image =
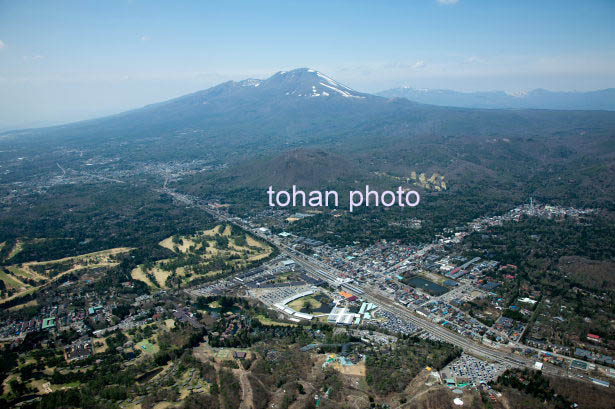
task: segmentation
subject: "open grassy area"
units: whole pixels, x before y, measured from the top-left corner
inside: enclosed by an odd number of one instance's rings
[[[285,273],[277,275],[275,278],[275,281],[278,282],[285,282],[289,281],[290,277],[292,277],[294,273],[295,272],[290,271]]]
[[[102,265],[115,263],[110,256],[113,256],[133,250],[133,248],[125,247],[117,247],[119,248],[114,248],[75,256],[52,260],[31,262],[23,263],[22,266],[27,269],[29,267],[37,265],[49,265],[67,262],[72,262],[83,267],[87,267],[91,265]]]
[[[366,373],[366,369],[365,362],[361,361],[355,365],[345,365],[339,362],[336,362],[330,365],[330,367],[345,375],[358,376],[365,377]]]
[[[177,244],[173,242],[173,237],[168,237],[160,242],[159,245],[168,249],[172,251],[176,251],[176,247],[179,252],[184,253],[188,252],[190,248],[194,246],[195,249],[199,249],[202,245],[200,243],[196,243],[191,239],[187,237],[181,237],[181,243]]]
[[[139,350],[144,353],[149,354],[153,354],[159,351],[159,348],[157,344],[153,344],[148,340],[144,340],[134,345],[135,349]]]
[[[23,242],[22,242],[19,240],[18,239],[14,247],[12,248],[7,257],[7,261],[8,260],[12,258],[20,252],[22,251],[23,247]]]
[[[154,276],[161,287],[166,288],[166,284],[165,284],[167,279],[171,274],[171,272],[169,271],[164,270],[157,266],[150,271]]]
[[[81,383],[77,381],[69,383],[58,385],[51,384],[49,381],[43,379],[41,380],[36,380],[32,381],[29,385],[37,390],[39,394],[46,394],[54,392],[60,390],[64,390],[72,388],[78,387]]]
[[[3,396],[7,396],[10,394],[11,390],[10,385],[10,381],[18,378],[17,374],[11,373],[10,375],[6,377],[2,385],[4,394]]]
[[[158,285],[162,288],[168,288],[166,284],[167,278],[171,275],[171,271],[164,270],[161,266],[162,263],[169,261],[168,258],[164,260],[160,260],[155,263],[154,267],[147,271],[154,276]],[[147,276],[144,271],[144,266],[142,265],[132,270],[131,274],[132,278],[139,280],[144,282],[150,286],[155,287],[155,286]],[[183,268],[178,268],[177,273],[181,275],[183,272]]]
[[[252,262],[268,257],[274,251],[271,246],[252,237],[242,231],[234,231],[230,224],[221,224],[211,229],[198,232],[192,235],[178,236],[172,236],[160,241],[159,245],[173,251],[178,256],[159,261],[147,271],[154,276],[158,285],[162,288],[167,288],[167,279],[173,273],[164,269],[174,270],[173,285],[186,285],[193,279],[204,276],[214,276],[223,271],[215,267],[223,263],[227,266],[232,266],[236,269],[241,269],[246,267]],[[143,269],[143,265],[132,271],[132,277],[154,287],[155,285]],[[190,265],[185,261],[189,255]],[[207,270],[210,265],[215,269]],[[197,274],[186,274],[193,271]]]
[[[321,302],[316,299],[313,295],[309,295],[295,300],[288,304],[288,307],[296,311],[301,311],[306,303],[310,303],[313,310],[320,308],[322,306]]]
[[[4,273],[6,272],[0,271],[0,280],[4,281],[6,288],[13,289],[20,289],[27,288],[30,287],[26,284],[20,281],[11,275]]]
[[[436,284],[443,285],[443,283],[448,279],[438,274],[437,274],[426,271],[422,271],[418,274],[426,279],[436,283]]]
[[[280,326],[285,326],[296,327],[297,325],[298,324],[287,323],[285,322],[275,321],[268,318],[263,315],[259,315],[255,318],[257,318],[261,324],[268,326],[275,326],[273,325]]]
[[[106,336],[105,338],[97,339],[94,340],[94,344],[93,345],[95,354],[104,352],[107,350],[108,346],[106,342]]]
[[[154,409],[165,409],[170,408],[177,407],[177,405],[171,402],[163,401],[162,402],[158,402],[154,407]],[[186,392],[188,392],[187,390]]]
[[[209,357],[213,357],[217,361],[226,361],[236,359],[232,356],[234,352],[245,352],[249,358],[254,354],[249,349],[243,348],[211,348],[208,344],[202,343],[199,347],[195,349],[194,354],[197,358],[201,359],[206,358],[207,361]]]
[[[263,258],[267,257],[271,254],[272,250],[268,245],[262,242],[256,240],[250,236],[246,236],[246,241],[248,246],[252,248],[261,248],[263,251],[257,254],[249,256],[248,259],[252,261],[259,260]]]
[[[13,307],[9,308],[9,311],[15,311],[23,308],[30,307],[38,305],[38,301],[36,300],[32,300],[28,302],[23,304],[17,305]]]
[[[21,278],[28,279],[41,280],[45,280],[48,278],[46,277],[41,275],[31,270],[20,268],[16,266],[8,266],[7,269],[15,275]]]
[[[39,287],[32,287],[34,288],[30,288],[24,291],[21,291],[9,297],[0,300],[0,305],[15,298],[30,294],[36,291]]]
[[[149,286],[151,287],[155,287],[155,286],[144,273],[141,267],[137,267],[131,271],[131,276],[133,279],[141,281],[145,283]]]
[[[32,293],[47,284],[57,280],[63,276],[73,272],[86,270],[94,268],[114,266],[118,264],[113,256],[133,250],[132,248],[120,247],[76,256],[53,260],[29,262],[17,265],[6,266],[7,269],[20,277],[37,280],[42,282],[40,286],[35,287],[22,283],[17,278],[10,276],[3,272],[0,272],[0,278],[7,283],[7,288],[10,285],[20,290],[12,296],[1,300],[0,303]]]
[[[269,256],[271,252],[267,252],[265,253],[261,253],[250,256],[248,258],[249,261],[257,261],[265,258]]]
[[[35,380],[31,382],[30,382],[29,386],[30,386],[35,389],[36,389],[39,394],[44,394],[51,393],[52,391],[51,385],[48,381],[40,379],[41,380]]]
[[[220,233],[222,226],[223,225],[218,225],[211,229],[203,231],[202,234],[208,236],[215,236],[215,235]]]

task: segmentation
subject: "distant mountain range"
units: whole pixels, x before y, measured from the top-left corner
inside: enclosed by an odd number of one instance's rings
[[[253,79],[249,79],[238,82],[231,81],[224,84],[231,87],[251,87],[256,88],[260,87],[259,90],[272,94],[310,98],[315,97],[329,97],[327,96],[363,99],[371,95],[357,92],[341,84],[327,76],[315,70],[307,68],[301,68],[290,71],[280,71],[269,78],[265,80]]]
[[[437,106],[415,102],[414,95],[431,94],[407,89],[399,92],[412,99],[384,97],[358,92],[313,69],[301,68],[290,71],[281,71],[264,80],[252,79],[225,82],[211,88],[159,103],[107,117],[52,127],[4,132],[0,134],[0,139],[55,144],[89,144],[101,142],[120,142],[125,145],[146,142],[153,145],[159,138],[163,142],[176,134],[198,136],[199,141],[207,140],[211,149],[228,150],[247,149],[252,151],[298,144],[341,142],[345,140],[381,136],[436,134],[441,135],[493,135],[504,134],[508,137],[527,133],[529,129],[568,129],[570,122],[590,115],[583,113],[543,112],[500,110],[491,111]],[[601,119],[596,118],[594,125],[599,125]],[[595,113],[594,117],[606,118]]]
[[[443,89],[417,89],[409,87],[401,87],[383,91],[376,94],[387,98],[403,98],[425,104],[473,108],[502,109],[546,109],[569,110],[615,110],[615,88],[586,92],[556,92],[543,89],[536,89],[532,91],[512,94],[502,91],[478,92],[461,92]]]
[[[134,163],[146,163],[199,160],[225,167],[219,174],[205,173],[186,183],[219,191],[223,185],[230,189],[299,182],[303,185],[330,186],[342,179],[350,182],[387,180],[398,184],[396,176],[406,176],[414,172],[445,175],[453,190],[467,184],[496,187],[503,193],[526,186],[539,190],[552,185],[556,195],[570,195],[558,187],[564,174],[568,182],[564,186],[588,190],[584,197],[612,199],[615,169],[613,165],[615,112],[600,110],[482,109],[429,105],[402,98],[392,98],[358,92],[313,69],[302,68],[277,73],[269,78],[227,82],[181,97],[108,117],[58,126],[0,133],[0,160],[15,160],[14,168],[24,172],[25,166],[37,174],[59,171],[58,163],[82,163],[85,169],[94,170],[86,161],[130,167]],[[525,182],[535,177],[531,185]]]

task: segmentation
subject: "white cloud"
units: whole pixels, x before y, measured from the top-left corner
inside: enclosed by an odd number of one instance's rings
[[[6,47],[5,43],[1,40],[0,41],[0,50],[4,49]]]
[[[424,68],[426,64],[424,64],[426,63],[422,60],[418,61],[411,67],[416,70]]]
[[[471,56],[467,58],[466,58],[464,62],[467,64],[480,64],[485,63],[485,60],[476,56]]]
[[[151,39],[151,37],[146,35],[144,35],[140,37],[140,41],[145,42],[150,41]]]
[[[26,61],[35,60],[41,60],[45,58],[43,55],[31,55],[33,56],[24,55],[23,57],[22,55],[22,60]]]
[[[459,0],[436,0],[437,2],[438,3],[444,5],[453,5],[457,3],[458,3]]]
[[[380,66],[376,67],[369,67],[368,74],[372,74],[372,70],[378,71],[383,69],[391,71],[396,71],[419,70],[425,68],[427,64],[423,60],[419,60],[414,63],[391,62],[385,63]],[[361,70],[365,71],[368,67],[362,67]],[[356,67],[358,68],[354,68],[355,71],[360,68]]]

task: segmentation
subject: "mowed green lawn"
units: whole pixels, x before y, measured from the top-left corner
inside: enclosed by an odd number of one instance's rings
[[[147,340],[143,340],[135,345],[138,349],[145,353],[151,354],[155,353],[159,351],[159,349],[158,345],[153,344]]]
[[[313,295],[309,295],[298,299],[293,301],[288,304],[288,307],[296,311],[301,311],[301,310],[304,306],[306,302],[307,302],[311,303],[312,309],[317,309],[321,307],[322,306],[321,302],[316,299]]]

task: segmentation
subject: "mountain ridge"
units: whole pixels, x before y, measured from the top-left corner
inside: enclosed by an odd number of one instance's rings
[[[280,71],[264,80],[252,79],[225,82],[210,88],[140,108],[106,117],[46,128],[11,131],[0,134],[0,143],[25,154],[45,148],[90,149],[110,155],[118,144],[137,160],[163,160],[213,155],[221,162],[260,152],[272,152],[315,145],[370,147],[378,148],[383,144],[411,143],[411,141],[462,138],[467,143],[493,138],[542,138],[577,129],[592,129],[592,133],[605,134],[615,126],[615,115],[608,111],[578,111],[479,109],[437,106],[418,103],[404,98],[389,98],[360,93],[313,69],[302,68],[290,71]]]
[[[375,93],[376,95],[388,98],[404,98],[421,103],[442,106],[451,106],[467,108],[488,109],[545,109],[568,110],[615,110],[615,88],[609,88],[600,90],[584,92],[580,91],[550,91],[542,88],[538,88],[531,91],[518,93],[510,93],[503,91],[462,92],[445,89],[417,89],[405,86],[386,90]]]
[[[314,70],[300,69],[275,74],[266,80],[229,81],[208,89],[113,116],[55,127],[10,132],[0,135],[0,159],[10,161],[14,170],[2,177],[13,178],[28,171],[32,176],[59,173],[58,163],[74,163],[90,172],[95,169],[88,165],[93,162],[106,166],[133,169],[143,164],[200,161],[217,170],[198,173],[187,181],[186,190],[192,185],[205,189],[196,193],[218,194],[224,184],[229,191],[254,190],[256,185],[297,183],[323,185],[337,181],[399,183],[383,174],[404,178],[413,172],[445,175],[451,191],[463,191],[469,182],[498,187],[500,193],[519,188],[519,181],[534,177],[536,190],[551,184],[550,194],[567,195],[571,184],[560,187],[562,173],[586,191],[582,196],[611,203],[613,187],[602,182],[613,178],[615,111],[591,111],[480,109],[436,106],[412,102],[404,98],[388,98],[359,93]],[[329,88],[321,83],[337,89],[326,95],[316,95]],[[592,177],[581,177],[577,169],[582,169]],[[596,185],[606,187],[597,193]]]
[[[0,132],[0,139],[15,135],[25,135],[92,125],[97,125],[102,121],[118,119],[164,108],[181,106],[181,112],[175,112],[180,117],[185,116],[186,107],[190,105],[194,109],[201,104],[212,112],[217,110],[219,114],[229,110],[227,104],[241,100],[244,108],[250,104],[258,105],[253,109],[258,111],[263,101],[275,105],[285,104],[290,105],[303,103],[292,99],[298,98],[312,102],[316,101],[336,105],[341,102],[357,105],[361,103],[392,107],[416,107],[423,105],[439,107],[478,109],[535,109],[558,110],[587,110],[589,102],[577,109],[564,101],[555,107],[553,103],[538,104],[523,106],[501,101],[521,101],[533,96],[546,96],[552,99],[554,95],[584,96],[589,94],[602,96],[608,102],[600,102],[600,109],[615,110],[615,87],[588,93],[578,92],[555,93],[542,89],[533,90],[525,96],[514,96],[501,91],[466,93],[448,90],[424,90],[407,87],[396,88],[372,94],[360,92],[344,85],[319,71],[309,68],[299,68],[288,71],[279,71],[265,79],[249,78],[237,81],[230,80],[205,89],[167,100],[146,105],[141,107],[102,117],[39,128],[12,129]],[[324,110],[330,110],[331,106],[327,106]],[[207,117],[208,111],[202,116]],[[271,98],[278,98],[277,102]]]

